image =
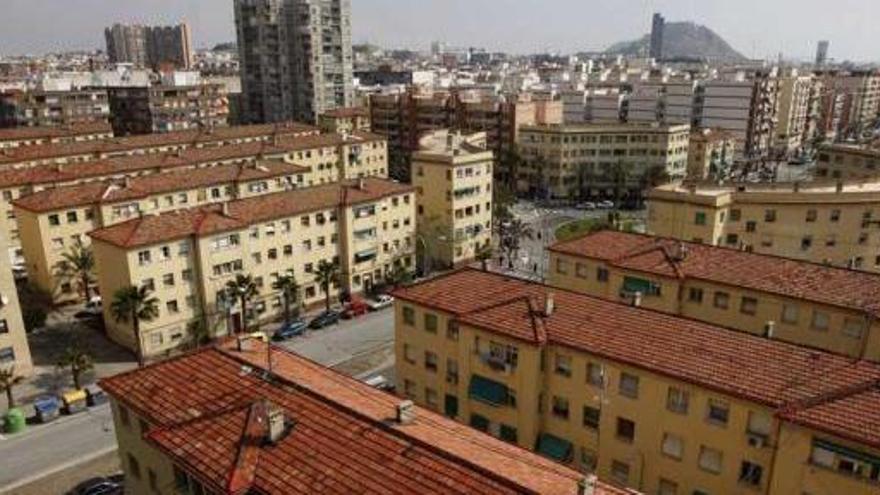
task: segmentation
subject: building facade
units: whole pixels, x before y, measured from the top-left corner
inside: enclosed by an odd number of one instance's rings
[[[142,350],[145,356],[156,356],[187,343],[187,325],[200,320],[213,335],[231,334],[245,328],[249,323],[282,317],[282,296],[272,287],[275,278],[292,270],[302,287],[298,300],[308,306],[322,303],[326,298],[369,291],[384,283],[386,275],[396,268],[415,270],[415,197],[413,188],[384,180],[371,178],[263,195],[211,206],[155,215],[148,215],[91,232],[100,291],[109,296],[125,286],[150,287],[159,301],[159,318],[140,324]],[[239,302],[226,297],[226,283],[240,273],[253,276],[260,292],[244,313]],[[107,304],[104,317],[109,337],[133,350],[137,346],[131,325],[114,321]],[[313,277],[321,261],[338,265],[340,278],[327,295]]]
[[[354,103],[353,88],[353,57],[351,39],[351,0],[236,0],[234,4],[239,53],[241,64],[244,120],[250,123],[259,123],[295,120],[315,123],[320,114],[332,109],[350,107]]]
[[[425,136],[421,141],[421,150],[413,155],[413,173],[412,184],[416,187],[417,195],[418,229],[421,266],[432,265],[446,267],[459,266],[474,260],[480,250],[490,248],[492,235],[493,165],[494,155],[486,148],[485,135],[481,133],[468,136],[448,131],[436,131]]]
[[[880,275],[673,239],[610,231],[606,231],[551,246],[549,285],[614,301],[629,303],[727,328],[826,351],[853,358],[880,361],[880,328],[874,316],[877,293],[873,288],[880,285]]]
[[[229,493],[325,493],[330,485],[341,492],[472,493],[559,495],[637,495],[608,484],[458,424],[429,409],[420,407],[337,373],[280,348],[267,349],[261,342],[233,341],[206,348],[180,358],[103,380],[100,385],[109,392],[122,469],[125,475],[126,494]],[[162,383],[159,389],[151,389],[148,383]]]
[[[12,369],[15,376],[27,377],[31,374],[33,367],[19,300],[18,293],[9,259],[4,256],[0,256],[0,369],[7,370]],[[0,254],[6,250],[4,234],[0,234]]]
[[[878,421],[873,406],[880,398],[876,390],[879,365],[729,330],[688,319],[472,269],[465,270],[396,291],[395,337],[397,389],[407,398],[465,424],[619,486],[658,494],[753,493],[870,494],[877,490],[880,462],[876,432],[858,427]]]
[[[162,85],[146,87],[124,87],[108,88],[109,101],[111,110],[110,120],[115,134],[121,136],[182,131],[192,129],[209,129],[228,126],[230,110],[228,97],[224,84],[201,84],[193,86],[168,86]]]
[[[111,113],[106,89],[80,89],[67,91],[53,91],[35,90],[22,92],[18,91],[4,93],[0,92],[0,127],[54,127],[73,126],[81,124],[106,124]]]
[[[834,180],[857,181],[864,180],[871,181],[880,177],[880,147],[867,145],[863,146],[838,144],[839,145],[828,145],[820,148],[818,153],[816,166],[813,173],[816,178],[822,180]]]
[[[0,150],[10,150],[14,148],[46,145],[47,144],[63,144],[90,141],[105,141],[114,137],[112,128],[108,123],[98,122],[96,123],[80,124],[61,127],[28,127],[8,128],[0,130]]]
[[[690,125],[628,124],[589,124],[585,125],[558,125],[524,126],[520,132],[519,148],[524,161],[516,175],[516,190],[520,193],[560,199],[572,199],[598,197],[639,198],[651,173],[659,171],[671,178],[684,178],[687,169]]]
[[[793,157],[803,153],[806,147],[812,144],[813,135],[808,127],[813,109],[812,102],[812,88],[814,82],[812,76],[802,76],[793,75],[781,78],[779,87],[778,122],[776,127],[775,142],[774,148],[779,155]]]
[[[158,68],[164,65],[172,65],[177,68],[188,69],[193,66],[193,55],[191,29],[187,23],[182,23],[174,26],[153,26],[116,24],[105,29],[105,39],[108,58],[111,63],[128,63],[140,67],[149,67]]]
[[[732,135],[720,129],[696,129],[690,135],[688,155],[687,177],[692,180],[702,180],[712,177],[724,177],[733,167],[736,154],[736,142]]]
[[[356,131],[371,132],[371,128],[369,110],[361,107],[353,107],[351,108],[340,108],[327,111],[319,116],[319,126],[323,132],[346,133],[351,133]]]
[[[647,231],[655,235],[806,261],[872,272],[880,272],[880,238],[877,233],[877,216],[880,212],[880,183],[872,182],[832,182],[760,184],[694,184],[682,186],[672,185],[657,188],[650,192]]]

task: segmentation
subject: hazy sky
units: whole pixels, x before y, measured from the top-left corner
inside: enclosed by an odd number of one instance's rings
[[[774,57],[778,51],[793,57],[812,57],[817,39],[831,39],[831,56],[837,59],[880,60],[880,0],[352,0],[354,42],[370,41],[386,47],[425,48],[435,39],[463,46],[470,45],[515,52],[599,50],[614,42],[634,38],[649,31],[651,13],[655,10],[663,11],[669,21],[692,20],[711,27],[745,55],[753,57]],[[8,54],[44,52],[50,50],[103,47],[102,27],[117,21],[138,21],[146,23],[160,23],[186,19],[192,26],[197,48],[234,39],[232,0],[0,0],[0,53]]]

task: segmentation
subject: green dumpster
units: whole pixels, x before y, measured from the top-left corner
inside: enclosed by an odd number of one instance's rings
[[[5,432],[11,434],[20,433],[26,429],[26,418],[24,414],[20,409],[15,408],[8,411],[4,417],[5,428]]]

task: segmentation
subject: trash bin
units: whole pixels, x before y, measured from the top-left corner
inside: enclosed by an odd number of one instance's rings
[[[98,406],[108,402],[108,398],[106,394],[97,384],[92,384],[85,387],[87,406],[92,407]]]
[[[26,418],[24,412],[17,408],[13,408],[6,413],[4,417],[4,422],[5,424],[4,431],[9,434],[14,434],[22,432],[26,429]]]
[[[40,423],[47,423],[55,419],[59,414],[59,402],[57,398],[52,396],[43,396],[38,398],[33,402],[37,420]]]
[[[63,408],[65,413],[69,415],[75,414],[85,410],[87,407],[87,395],[85,390],[78,390],[70,391],[62,395]]]

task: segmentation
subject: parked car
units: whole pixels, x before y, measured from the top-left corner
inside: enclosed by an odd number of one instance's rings
[[[77,485],[74,489],[69,492],[72,495],[109,495],[122,494],[124,490],[121,480],[118,481],[111,478],[97,477],[85,481]]]
[[[341,314],[339,311],[331,309],[331,310],[323,312],[310,321],[309,328],[314,329],[320,329],[338,323],[340,319]]]
[[[615,203],[609,200],[605,200],[598,203],[597,204],[597,208],[600,209],[612,209],[615,207]]]
[[[393,392],[395,387],[385,376],[381,375],[376,375],[364,380],[364,383],[376,389],[386,391]]]
[[[394,301],[393,297],[389,295],[384,294],[377,296],[375,299],[366,301],[367,305],[371,311],[376,311],[392,306]]]
[[[12,266],[12,271],[14,280],[19,281],[26,281],[28,277],[26,266],[22,264],[16,264]]]
[[[303,334],[307,328],[307,324],[304,320],[298,319],[285,324],[274,333],[272,337],[272,341],[284,341]]]
[[[341,315],[342,319],[350,319],[366,314],[370,309],[368,305],[361,299],[356,298],[347,303]]]
[[[86,303],[83,310],[75,314],[75,317],[80,318],[85,318],[100,317],[103,313],[102,299],[101,296],[93,296],[90,301]]]
[[[574,209],[589,211],[597,209],[596,203],[592,202],[583,202],[576,205]]]

